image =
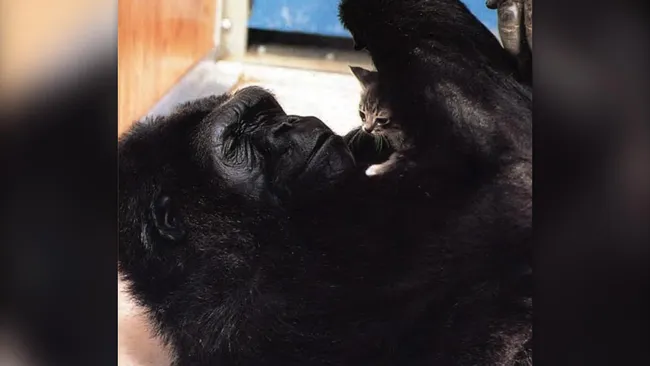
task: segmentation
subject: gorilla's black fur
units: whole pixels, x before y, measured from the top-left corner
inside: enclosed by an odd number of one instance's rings
[[[530,161],[532,134],[531,124],[532,96],[531,89],[520,82],[515,59],[501,47],[494,35],[472,15],[459,0],[343,0],[340,5],[340,19],[351,32],[357,45],[368,50],[379,73],[380,91],[387,99],[394,118],[400,121],[403,129],[415,148],[410,154],[410,160],[428,164],[453,162],[454,166],[473,165],[476,170],[499,169],[510,161]]]
[[[136,299],[147,308],[156,327],[174,350],[177,365],[511,365],[530,364],[531,316],[530,270],[531,214],[530,93],[508,74],[511,60],[492,47],[490,40],[470,26],[466,31],[478,38],[457,36],[459,22],[433,23],[420,28],[419,11],[446,12],[436,7],[417,9],[421,1],[349,1],[343,3],[355,17],[343,16],[344,22],[366,45],[388,82],[401,88],[392,94],[396,109],[414,122],[424,122],[428,148],[405,173],[387,179],[371,180],[364,176],[342,140],[317,119],[286,115],[270,93],[249,87],[233,95],[213,97],[187,103],[172,115],[137,124],[119,143],[119,268]],[[383,39],[405,44],[394,50],[394,61],[386,58],[391,46],[374,40]],[[374,21],[359,15],[367,4],[383,4],[386,9],[367,8]],[[445,43],[423,36],[429,34],[446,34]],[[456,1],[430,1],[425,4],[448,4],[459,9]],[[403,73],[403,82],[396,80],[398,69]],[[402,53],[409,44],[416,52]]]
[[[175,351],[177,365],[432,365],[514,364],[514,360],[527,360],[523,344],[530,339],[530,311],[526,264],[518,244],[527,234],[527,211],[517,204],[526,198],[517,183],[475,181],[458,185],[455,176],[410,192],[370,183],[355,167],[344,142],[317,119],[287,116],[270,94],[258,88],[247,88],[233,95],[207,98],[186,104],[172,115],[136,125],[119,143],[119,269],[136,299],[148,309],[153,323]]]
[[[454,208],[443,212],[448,222],[444,230],[454,230],[450,237],[455,250],[465,250],[468,258],[483,251],[500,250],[500,256],[510,253],[510,264],[517,263],[530,270],[532,248],[532,91],[518,72],[516,60],[501,47],[496,39],[469,11],[459,0],[341,0],[339,15],[344,26],[351,31],[357,48],[368,50],[379,73],[380,90],[386,97],[394,117],[399,120],[413,148],[404,155],[407,159],[401,162],[402,168],[375,179],[373,184],[391,187],[402,197],[407,191],[423,193],[416,227],[426,228],[436,224],[426,213],[440,212],[439,202],[454,201]],[[521,343],[532,335],[531,308],[515,310],[501,304],[495,310],[503,312],[497,321],[483,309],[478,317],[497,327],[482,327],[477,319],[467,322],[472,346],[447,333],[453,343],[435,360],[444,364],[507,364],[531,362],[530,343]],[[363,163],[376,163],[378,159],[361,146],[352,146],[353,150]],[[427,200],[423,197],[433,193],[439,199]],[[462,270],[477,269],[472,264]],[[450,217],[463,217],[457,223]],[[491,231],[501,226],[501,231]]]

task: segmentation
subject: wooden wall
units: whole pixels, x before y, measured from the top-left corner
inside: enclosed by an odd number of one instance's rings
[[[118,63],[118,136],[128,128],[132,122],[142,117],[175,83],[189,68],[203,57],[214,47],[213,36],[217,0],[120,0],[118,7]]]

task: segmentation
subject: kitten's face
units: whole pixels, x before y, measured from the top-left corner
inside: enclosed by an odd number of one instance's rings
[[[378,73],[374,71],[370,71],[359,67],[351,67],[352,72],[357,78],[361,84],[362,88],[362,92],[359,107],[359,114],[362,121],[362,127],[365,132],[380,135],[396,130],[398,126],[391,119],[391,112],[383,98],[379,95],[378,84]]]
[[[359,105],[359,114],[362,121],[362,128],[365,132],[375,134],[382,134],[391,130],[391,118],[390,110],[381,104],[378,99],[373,96],[368,92],[364,92],[362,95],[361,101]]]

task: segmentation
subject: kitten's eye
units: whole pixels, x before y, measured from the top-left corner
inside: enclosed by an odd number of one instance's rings
[[[388,124],[389,123],[389,119],[385,118],[376,118],[376,124],[382,126],[384,126]]]
[[[366,117],[364,112],[363,111],[359,111],[360,118],[363,120],[365,120],[365,116]]]

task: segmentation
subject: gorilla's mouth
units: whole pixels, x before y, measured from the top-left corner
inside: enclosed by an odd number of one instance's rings
[[[305,161],[303,168],[296,178],[300,180],[311,172],[315,169],[327,169],[329,178],[334,178],[350,170],[355,164],[352,155],[342,137],[332,132],[321,134],[316,140],[310,153]],[[344,150],[346,154],[341,154]]]
[[[333,134],[327,134],[323,133],[317,138],[313,148],[311,152],[306,161],[306,165],[309,166],[314,158],[318,156],[320,152],[330,145],[331,145],[330,141],[337,136]]]

